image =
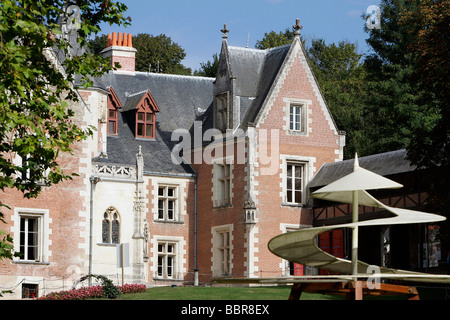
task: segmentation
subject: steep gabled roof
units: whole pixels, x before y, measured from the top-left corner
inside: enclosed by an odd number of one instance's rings
[[[243,101],[245,110],[241,110],[241,128],[246,128],[249,122],[254,122],[261,109],[268,94],[273,85],[276,78],[279,73],[282,66],[291,47],[291,44],[269,49],[261,50],[264,55],[264,58],[260,66],[255,58],[254,63],[258,64],[258,73],[255,72],[255,77],[253,81],[255,85],[257,84],[254,96],[251,101]],[[248,105],[244,103],[248,103]]]

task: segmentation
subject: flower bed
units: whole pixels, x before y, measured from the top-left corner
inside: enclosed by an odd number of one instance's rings
[[[54,292],[48,294],[42,297],[38,298],[38,300],[82,300],[100,298],[105,298],[107,297],[104,291],[104,286],[93,286],[91,287],[84,287],[79,289],[75,289],[66,291]],[[140,293],[146,291],[146,286],[142,284],[126,284],[122,286],[116,286],[121,294]]]

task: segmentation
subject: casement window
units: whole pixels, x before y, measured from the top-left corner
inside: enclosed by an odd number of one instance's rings
[[[33,261],[37,262],[42,261],[42,219],[42,215],[20,215],[20,237],[19,239],[20,255],[21,253],[20,260],[27,261]]]
[[[232,165],[228,163],[215,163],[214,166],[214,174],[213,172],[214,178],[214,207],[227,206],[232,204],[231,197],[231,177]]]
[[[156,276],[159,278],[171,279],[172,278],[177,278],[177,271],[178,273],[176,261],[177,257],[177,242],[165,241],[158,241],[157,246],[157,269]]]
[[[291,105],[289,110],[289,129],[295,131],[304,131],[303,120],[303,106],[301,105]]]
[[[112,87],[109,90],[109,92],[107,100],[107,134],[110,135],[117,135],[118,133],[118,115],[119,111],[122,107],[122,105],[119,100]]]
[[[114,109],[108,109],[108,134],[111,135],[116,135],[118,132],[118,111]]]
[[[220,271],[222,275],[226,275],[230,274],[231,268],[230,269],[231,263],[231,255],[230,236],[230,232],[228,231],[221,231],[223,232],[219,232],[219,239],[220,243],[218,249],[220,256],[220,264],[221,268]]]
[[[158,213],[157,220],[170,221],[177,221],[178,219],[178,188],[175,186],[158,185]]]
[[[102,223],[102,243],[107,244],[120,244],[120,219],[119,214],[115,208],[109,207],[104,213]]]
[[[48,209],[25,208],[15,208],[14,219],[14,251],[20,253],[20,257],[14,257],[14,261],[21,263],[48,263],[48,253],[49,235],[51,232],[49,228],[49,221],[48,217],[49,213]]]
[[[308,134],[308,115],[312,101],[310,100],[298,99],[288,98],[284,98],[283,101],[285,102],[284,111],[285,116],[287,120],[283,127],[286,132],[291,135],[297,135],[304,136]]]
[[[228,120],[229,116],[228,109],[228,94],[226,94],[228,93],[222,94],[215,97],[215,115],[214,120],[215,124],[215,128],[221,131],[221,132],[225,132],[228,127]]]
[[[223,226],[212,227],[213,260],[212,269],[214,276],[226,276],[232,274],[232,237],[233,225],[223,225]]]
[[[46,180],[50,171],[49,167],[45,170],[43,164],[38,164],[39,161],[37,161],[29,155],[22,157],[18,157],[18,165],[25,169],[19,173],[19,176],[23,182],[33,181],[37,184],[42,185],[46,184]]]
[[[289,162],[288,161],[286,171],[286,189],[285,202],[293,204],[298,204],[303,203],[304,192],[305,174],[305,164],[301,163]]]
[[[154,138],[155,134],[154,119],[154,114],[151,112],[138,112],[137,114],[136,127],[136,136],[139,137],[150,138]]]

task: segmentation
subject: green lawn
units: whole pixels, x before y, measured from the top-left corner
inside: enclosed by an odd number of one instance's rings
[[[121,300],[287,300],[290,294],[291,286],[270,286],[268,287],[155,287],[147,289],[146,293],[136,294],[127,294],[120,297]],[[318,294],[303,293],[300,300],[330,300],[343,299],[343,297],[330,296]]]

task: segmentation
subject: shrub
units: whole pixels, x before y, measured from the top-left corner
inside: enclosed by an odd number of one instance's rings
[[[111,280],[103,276],[99,275],[88,275],[81,278],[79,282],[83,281],[90,277],[94,277],[102,281],[102,285],[95,286],[69,290],[67,291],[53,292],[39,298],[38,300],[80,300],[100,298],[104,298],[113,299],[117,298],[120,294],[139,293],[146,291],[146,286],[142,284],[126,284],[122,286],[115,286]]]

